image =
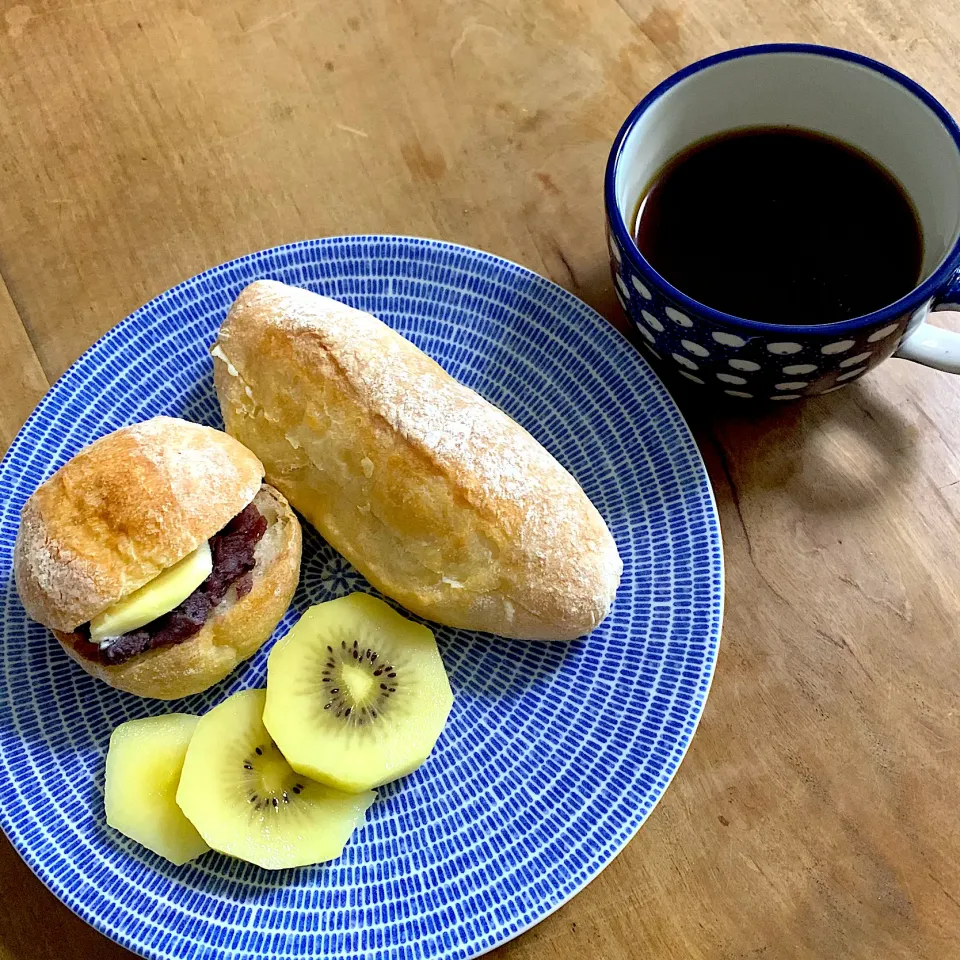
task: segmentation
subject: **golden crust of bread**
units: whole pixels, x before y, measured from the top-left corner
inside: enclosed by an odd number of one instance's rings
[[[263,467],[254,454],[223,432],[175,418],[159,417],[115,431],[97,440],[66,463],[29,498],[23,508],[14,553],[15,579],[27,615],[50,628],[71,632],[187,555],[221,528],[253,499],[263,479]]]
[[[199,633],[183,643],[164,647],[135,656],[123,664],[107,666],[87,660],[77,652],[68,633],[53,631],[68,655],[89,673],[118,689],[145,697],[166,700],[176,699],[203,691],[229,674],[239,663],[253,655],[270,636],[289,605],[298,582],[301,556],[301,531],[299,522],[284,497],[271,487],[264,484],[254,501],[268,521],[268,530],[257,546],[252,590],[238,601],[233,587]]]
[[[262,459],[267,477],[320,532],[381,591],[415,613],[443,624],[528,639],[571,639],[593,630],[608,613],[623,567],[606,524],[574,479],[535,439],[502,412],[446,374],[439,365],[376,318],[310,292],[271,281],[257,281],[246,288],[234,304],[213,347],[215,382],[227,430]]]

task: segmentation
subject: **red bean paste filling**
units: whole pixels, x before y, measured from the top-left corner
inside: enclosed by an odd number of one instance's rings
[[[213,560],[212,571],[203,583],[176,608],[138,629],[123,635],[104,648],[89,639],[89,624],[81,625],[73,635],[75,648],[86,659],[106,665],[119,665],[148,650],[182,643],[199,633],[214,609],[221,603],[231,586],[235,586],[237,599],[243,598],[252,590],[255,547],[267,530],[267,521],[252,502],[209,541]]]

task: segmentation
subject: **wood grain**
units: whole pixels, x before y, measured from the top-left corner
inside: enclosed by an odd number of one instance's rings
[[[304,237],[367,231],[430,235],[485,248],[542,271],[621,323],[607,270],[600,186],[608,145],[628,109],[655,83],[683,64],[730,46],[786,38],[840,45],[877,56],[915,76],[956,113],[960,110],[960,23],[949,0],[475,0],[348,0],[340,5],[304,0],[31,0],[0,6],[0,269],[16,311],[0,289],[0,440],[7,442],[42,390],[100,334],[152,295],[205,267],[251,250]],[[680,960],[940,960],[960,956],[960,831],[956,809],[960,747],[960,588],[960,380],[894,360],[860,384],[821,400],[763,415],[703,409],[696,395],[677,389],[716,488],[724,531],[728,596],[721,660],[700,731],[671,788],[639,835],[590,887],[537,928],[493,954],[500,960],[659,957]],[[130,956],[95,934],[43,889],[7,846],[0,848],[0,960]]]
[[[49,386],[27,332],[22,323],[1,276],[0,277],[0,382],[3,386],[4,394],[0,407],[0,451],[5,451],[20,428]]]

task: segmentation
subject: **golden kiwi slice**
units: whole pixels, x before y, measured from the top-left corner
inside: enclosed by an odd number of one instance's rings
[[[442,730],[452,704],[452,692],[432,631],[401,616],[383,601],[366,594],[356,593],[309,608],[289,633],[278,642],[269,656],[265,725],[295,771],[345,791],[361,792],[408,774],[426,760]]]
[[[176,797],[177,803],[211,848],[269,869],[281,869],[336,859],[377,795],[371,792],[348,795],[323,786],[292,770],[262,723],[265,690],[251,690],[235,694],[204,716],[199,722],[186,756]]]
[[[176,803],[176,796],[185,755],[198,722],[198,717],[182,714],[168,715],[126,722],[112,732],[106,764],[105,803],[107,823],[123,834],[177,865],[182,865],[210,849]]]

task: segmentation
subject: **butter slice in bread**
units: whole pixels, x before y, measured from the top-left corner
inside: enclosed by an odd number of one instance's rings
[[[272,281],[250,283],[233,305],[213,347],[216,387],[227,430],[263,462],[267,478],[376,588],[418,615],[446,625],[526,639],[563,640],[587,634],[607,617],[623,568],[613,539],[603,519],[572,476],[525,430],[487,401],[448,375],[438,364],[375,317],[319,295]]]

